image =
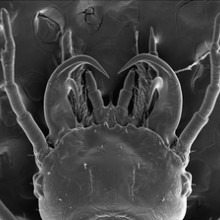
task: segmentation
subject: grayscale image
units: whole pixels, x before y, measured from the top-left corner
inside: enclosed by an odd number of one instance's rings
[[[114,0],[18,1],[0,1],[0,220],[220,220],[220,32],[220,0],[180,0],[160,1],[136,0]]]

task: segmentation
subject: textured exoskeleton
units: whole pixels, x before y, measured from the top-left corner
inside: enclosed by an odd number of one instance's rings
[[[3,8],[1,12],[4,31],[5,43],[5,50],[1,52],[5,84],[5,88],[11,105],[17,117],[17,121],[23,129],[33,146],[35,156],[39,171],[33,176],[34,192],[39,200],[39,209],[42,219],[49,220],[59,220],[63,219],[74,220],[118,219],[141,220],[179,220],[184,218],[187,205],[187,198],[191,192],[192,177],[185,169],[189,161],[190,147],[202,128],[207,122],[212,111],[219,93],[219,74],[220,58],[219,49],[220,13],[215,18],[212,47],[210,52],[211,72],[211,82],[207,89],[206,95],[199,111],[195,113],[192,119],[179,137],[174,135],[180,120],[182,108],[182,94],[180,84],[176,75],[170,66],[157,55],[153,28],[150,29],[149,54],[138,54],[127,63],[119,72],[124,71],[133,66],[126,78],[115,107],[111,102],[108,106],[104,106],[101,93],[91,72],[85,65],[91,65],[108,77],[108,75],[98,62],[89,56],[73,54],[71,42],[71,31],[67,30],[63,35],[61,40],[63,61],[52,74],[47,84],[44,102],[44,110],[46,122],[50,132],[46,139],[23,104],[14,77],[15,44],[12,34],[8,12]],[[16,219],[2,204],[0,216],[5,219]],[[144,67],[149,64],[148,70]],[[129,108],[131,102],[133,107]]]

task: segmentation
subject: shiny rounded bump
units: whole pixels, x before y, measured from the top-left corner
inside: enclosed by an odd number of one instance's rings
[[[163,79],[160,77],[156,77],[156,78],[152,80],[152,86],[151,84],[149,95],[150,93],[150,98],[149,103],[151,103],[153,98],[153,93],[154,95],[155,90],[157,90],[160,96],[163,87],[164,85]]]
[[[78,94],[77,96],[78,92],[77,87],[75,80],[71,78],[67,78],[69,79],[66,79],[65,84],[66,89],[67,87],[67,93],[71,90],[73,90],[76,97],[78,98]]]

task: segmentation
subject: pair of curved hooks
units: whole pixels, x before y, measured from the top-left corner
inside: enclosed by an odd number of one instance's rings
[[[139,54],[130,60],[119,72],[123,71],[139,62],[143,62],[148,64],[159,73],[159,77],[155,80],[160,82],[159,91],[159,99],[158,104],[149,119],[149,127],[162,136],[167,144],[171,143],[171,139],[175,136],[175,131],[180,121],[182,106],[182,94],[179,81],[176,75],[170,66],[161,59],[155,55],[149,54]],[[17,86],[14,80],[15,43],[13,38],[9,15],[6,9],[2,9],[1,12],[3,28],[4,28],[5,50],[1,52],[5,85],[5,89],[7,93],[11,106],[17,117],[17,121],[23,129],[33,146],[35,155],[38,162],[41,163],[51,150],[48,146],[46,139],[43,134],[22,102]],[[211,113],[219,93],[219,82],[220,56],[218,50],[219,46],[220,18],[220,14],[218,14],[215,19],[213,36],[213,40],[210,57],[211,63],[211,84],[208,86],[206,95],[202,105],[198,112],[196,112],[192,119],[180,136],[176,150],[177,154],[188,159],[191,145],[204,125],[206,124]],[[75,81],[69,78],[67,80],[64,76],[69,74],[74,71],[82,65],[87,64],[91,65],[108,77],[108,75],[98,62],[91,57],[84,55],[72,56],[72,51],[66,48],[69,52],[70,57],[66,60],[54,71],[49,80],[46,88],[44,104],[46,121],[49,128],[54,134],[58,134],[54,124],[50,117],[50,106],[54,104],[52,96],[55,94],[55,98],[64,97],[70,88],[74,91],[78,91]],[[93,77],[89,72],[87,75],[89,93],[96,92],[98,99],[96,99],[96,109],[103,106],[100,92],[97,92],[97,87]],[[57,87],[60,78],[65,85],[65,89],[61,92]],[[61,126],[69,126],[67,121],[66,124]],[[119,102],[123,103],[119,98]],[[66,36],[70,36],[68,33]]]

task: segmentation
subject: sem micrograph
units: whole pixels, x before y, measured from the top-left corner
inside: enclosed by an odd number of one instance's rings
[[[220,80],[220,1],[194,1],[102,0],[39,1],[0,1],[0,183],[0,219],[5,220],[220,220],[220,106],[219,102]]]

